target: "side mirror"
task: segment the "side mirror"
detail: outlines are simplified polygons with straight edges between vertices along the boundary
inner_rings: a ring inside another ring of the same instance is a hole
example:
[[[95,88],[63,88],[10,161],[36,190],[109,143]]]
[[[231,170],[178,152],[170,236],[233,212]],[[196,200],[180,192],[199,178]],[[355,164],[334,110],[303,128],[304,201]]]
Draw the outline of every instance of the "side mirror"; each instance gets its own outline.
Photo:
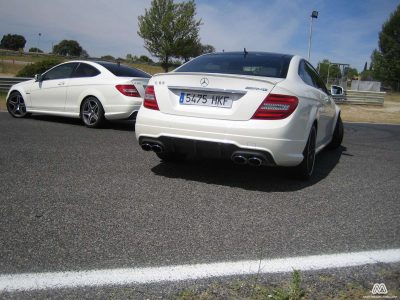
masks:
[[[35,82],[41,82],[43,78],[42,79],[42,74],[37,74],[34,76]]]
[[[331,88],[331,95],[335,96],[339,96],[344,95],[344,91],[343,87],[334,85],[332,85]]]

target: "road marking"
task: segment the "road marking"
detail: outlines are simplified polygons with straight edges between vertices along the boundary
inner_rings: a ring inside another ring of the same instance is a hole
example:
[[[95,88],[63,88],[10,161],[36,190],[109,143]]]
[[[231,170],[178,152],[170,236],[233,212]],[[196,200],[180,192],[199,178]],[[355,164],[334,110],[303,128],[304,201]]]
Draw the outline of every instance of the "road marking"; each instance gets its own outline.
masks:
[[[396,123],[380,123],[364,122],[348,121],[343,121],[343,123],[352,124],[359,124],[376,125],[391,125],[400,126],[400,124]]]
[[[0,292],[8,292],[65,288],[89,287],[113,285],[143,284],[161,282],[189,280],[237,275],[243,275],[291,272],[293,269],[303,271],[358,266],[369,264],[384,263],[393,263],[400,262],[400,248],[384,250],[309,256],[274,259],[252,260],[203,264],[140,268],[109,269],[68,272],[33,273],[0,275]]]

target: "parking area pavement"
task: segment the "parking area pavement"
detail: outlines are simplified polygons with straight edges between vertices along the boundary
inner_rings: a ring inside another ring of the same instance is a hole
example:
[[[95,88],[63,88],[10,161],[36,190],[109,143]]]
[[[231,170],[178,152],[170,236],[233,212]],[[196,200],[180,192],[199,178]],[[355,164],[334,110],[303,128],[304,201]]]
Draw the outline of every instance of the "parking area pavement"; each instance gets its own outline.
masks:
[[[315,176],[306,182],[288,178],[286,169],[256,168],[235,165],[228,161],[201,161],[192,159],[183,163],[163,163],[152,153],[142,151],[136,141],[133,122],[114,122],[99,130],[84,128],[79,120],[51,117],[37,116],[27,119],[13,119],[6,113],[0,113],[0,233],[0,274],[71,271],[117,268],[150,267],[252,259],[288,257],[400,248],[400,198],[400,126],[345,123],[345,140],[339,150],[321,152],[317,158]]]

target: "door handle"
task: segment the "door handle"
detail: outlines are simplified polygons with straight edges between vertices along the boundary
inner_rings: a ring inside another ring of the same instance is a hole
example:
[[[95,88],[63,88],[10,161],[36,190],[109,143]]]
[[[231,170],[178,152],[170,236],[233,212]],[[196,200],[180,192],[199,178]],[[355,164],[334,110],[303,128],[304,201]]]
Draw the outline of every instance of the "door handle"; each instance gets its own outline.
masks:
[[[59,82],[58,85],[59,86],[65,85],[65,82]]]

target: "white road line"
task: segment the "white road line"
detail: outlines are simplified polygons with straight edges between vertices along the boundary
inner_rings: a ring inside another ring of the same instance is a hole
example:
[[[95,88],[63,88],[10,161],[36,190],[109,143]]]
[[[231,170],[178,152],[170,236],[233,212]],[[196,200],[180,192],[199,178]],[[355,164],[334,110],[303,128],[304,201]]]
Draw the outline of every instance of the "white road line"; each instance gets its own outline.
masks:
[[[182,265],[158,267],[114,269],[110,269],[68,272],[30,273],[0,275],[0,292],[10,292],[49,289],[87,287],[113,285],[140,284],[197,279],[238,275],[244,275],[290,272],[294,269],[304,271],[357,266],[380,263],[393,263],[400,262],[400,249],[384,250],[320,255],[274,259],[254,260],[188,265]]]

